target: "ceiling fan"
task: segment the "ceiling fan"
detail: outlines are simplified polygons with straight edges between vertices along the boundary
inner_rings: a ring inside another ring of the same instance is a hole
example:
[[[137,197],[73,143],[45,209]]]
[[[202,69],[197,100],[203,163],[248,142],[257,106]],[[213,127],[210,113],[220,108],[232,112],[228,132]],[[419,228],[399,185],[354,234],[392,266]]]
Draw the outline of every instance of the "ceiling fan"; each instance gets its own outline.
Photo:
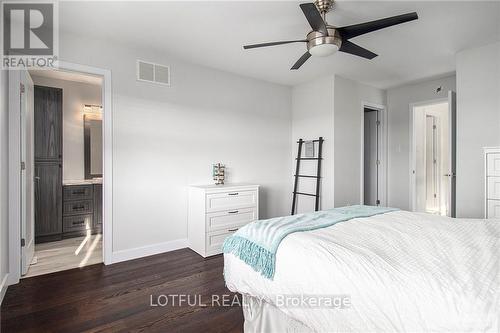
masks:
[[[313,3],[307,3],[299,5],[303,12],[312,29],[312,31],[307,34],[306,39],[283,41],[246,45],[242,48],[248,49],[271,46],[300,42],[307,43],[307,52],[302,55],[290,70],[297,70],[312,56],[327,56],[339,51],[351,54],[368,59],[373,59],[378,55],[349,41],[349,39],[371,32],[418,19],[418,15],[414,12],[349,26],[339,28],[328,24],[326,21],[326,14],[333,8],[334,0],[317,0]]]

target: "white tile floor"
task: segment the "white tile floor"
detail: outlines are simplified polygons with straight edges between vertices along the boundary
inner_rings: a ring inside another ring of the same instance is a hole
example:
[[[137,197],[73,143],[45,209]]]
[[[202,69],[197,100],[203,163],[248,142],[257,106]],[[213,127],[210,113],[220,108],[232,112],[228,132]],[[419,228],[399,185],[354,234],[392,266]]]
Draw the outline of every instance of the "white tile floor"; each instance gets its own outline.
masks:
[[[85,237],[70,238],[59,241],[39,244],[35,245],[35,251],[36,263],[32,264],[24,278],[75,268],[82,267],[102,262],[102,235],[89,235]]]

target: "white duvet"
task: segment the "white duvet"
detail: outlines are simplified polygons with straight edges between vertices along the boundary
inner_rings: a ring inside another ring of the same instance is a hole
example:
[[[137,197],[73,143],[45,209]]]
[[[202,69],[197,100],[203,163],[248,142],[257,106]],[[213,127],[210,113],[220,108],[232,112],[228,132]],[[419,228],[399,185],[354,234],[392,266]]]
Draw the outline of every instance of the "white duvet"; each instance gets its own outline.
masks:
[[[273,280],[266,279],[232,254],[225,254],[225,280],[230,290],[262,299],[276,306],[285,294],[291,297],[314,295],[346,295],[350,298],[351,306],[342,309],[324,306],[279,306],[285,314],[319,332],[500,332],[500,220],[453,219],[425,214],[397,211],[371,217],[355,219],[318,230],[291,234],[283,240],[277,252],[275,276]]]

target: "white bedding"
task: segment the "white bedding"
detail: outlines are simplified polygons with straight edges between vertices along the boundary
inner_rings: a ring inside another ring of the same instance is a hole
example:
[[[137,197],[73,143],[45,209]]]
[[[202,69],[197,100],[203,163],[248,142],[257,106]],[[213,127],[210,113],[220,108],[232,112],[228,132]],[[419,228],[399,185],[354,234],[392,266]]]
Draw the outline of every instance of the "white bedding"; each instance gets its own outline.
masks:
[[[230,290],[262,299],[279,307],[285,314],[318,332],[348,331],[365,332],[480,332],[500,332],[500,220],[453,219],[431,215],[398,211],[366,218],[358,218],[329,227],[312,231],[291,234],[283,240],[277,252],[275,276],[273,280],[266,279],[232,254],[225,254],[225,280]],[[290,298],[302,295],[348,295],[351,305],[344,309],[310,306],[278,306],[283,294]]]

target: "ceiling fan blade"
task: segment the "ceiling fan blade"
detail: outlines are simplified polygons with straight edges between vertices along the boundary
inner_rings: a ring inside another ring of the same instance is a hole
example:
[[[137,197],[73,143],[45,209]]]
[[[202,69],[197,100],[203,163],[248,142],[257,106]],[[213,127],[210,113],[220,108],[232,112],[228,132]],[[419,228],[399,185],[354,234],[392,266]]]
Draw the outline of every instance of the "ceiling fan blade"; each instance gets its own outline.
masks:
[[[308,52],[307,52],[301,56],[296,63],[292,66],[291,70],[296,70],[300,68],[311,56],[312,55]]]
[[[303,42],[307,42],[307,40],[294,40],[290,41],[286,41],[272,42],[256,44],[248,45],[243,46],[244,49],[250,49],[255,48],[272,46],[279,45],[287,44],[292,43]]]
[[[318,31],[326,35],[328,34],[327,30],[326,25],[322,17],[315,4],[313,3],[306,3],[304,4],[300,4],[300,8],[301,8],[304,14],[310,25],[314,31]]]
[[[365,58],[370,60],[378,56],[378,55],[372,52],[353,43],[349,41],[345,40],[346,41],[343,41],[339,50],[339,51]]]
[[[415,12],[396,16],[373,21],[339,28],[336,29],[340,34],[344,40],[348,39],[371,32],[407,22],[418,19],[418,14]]]

